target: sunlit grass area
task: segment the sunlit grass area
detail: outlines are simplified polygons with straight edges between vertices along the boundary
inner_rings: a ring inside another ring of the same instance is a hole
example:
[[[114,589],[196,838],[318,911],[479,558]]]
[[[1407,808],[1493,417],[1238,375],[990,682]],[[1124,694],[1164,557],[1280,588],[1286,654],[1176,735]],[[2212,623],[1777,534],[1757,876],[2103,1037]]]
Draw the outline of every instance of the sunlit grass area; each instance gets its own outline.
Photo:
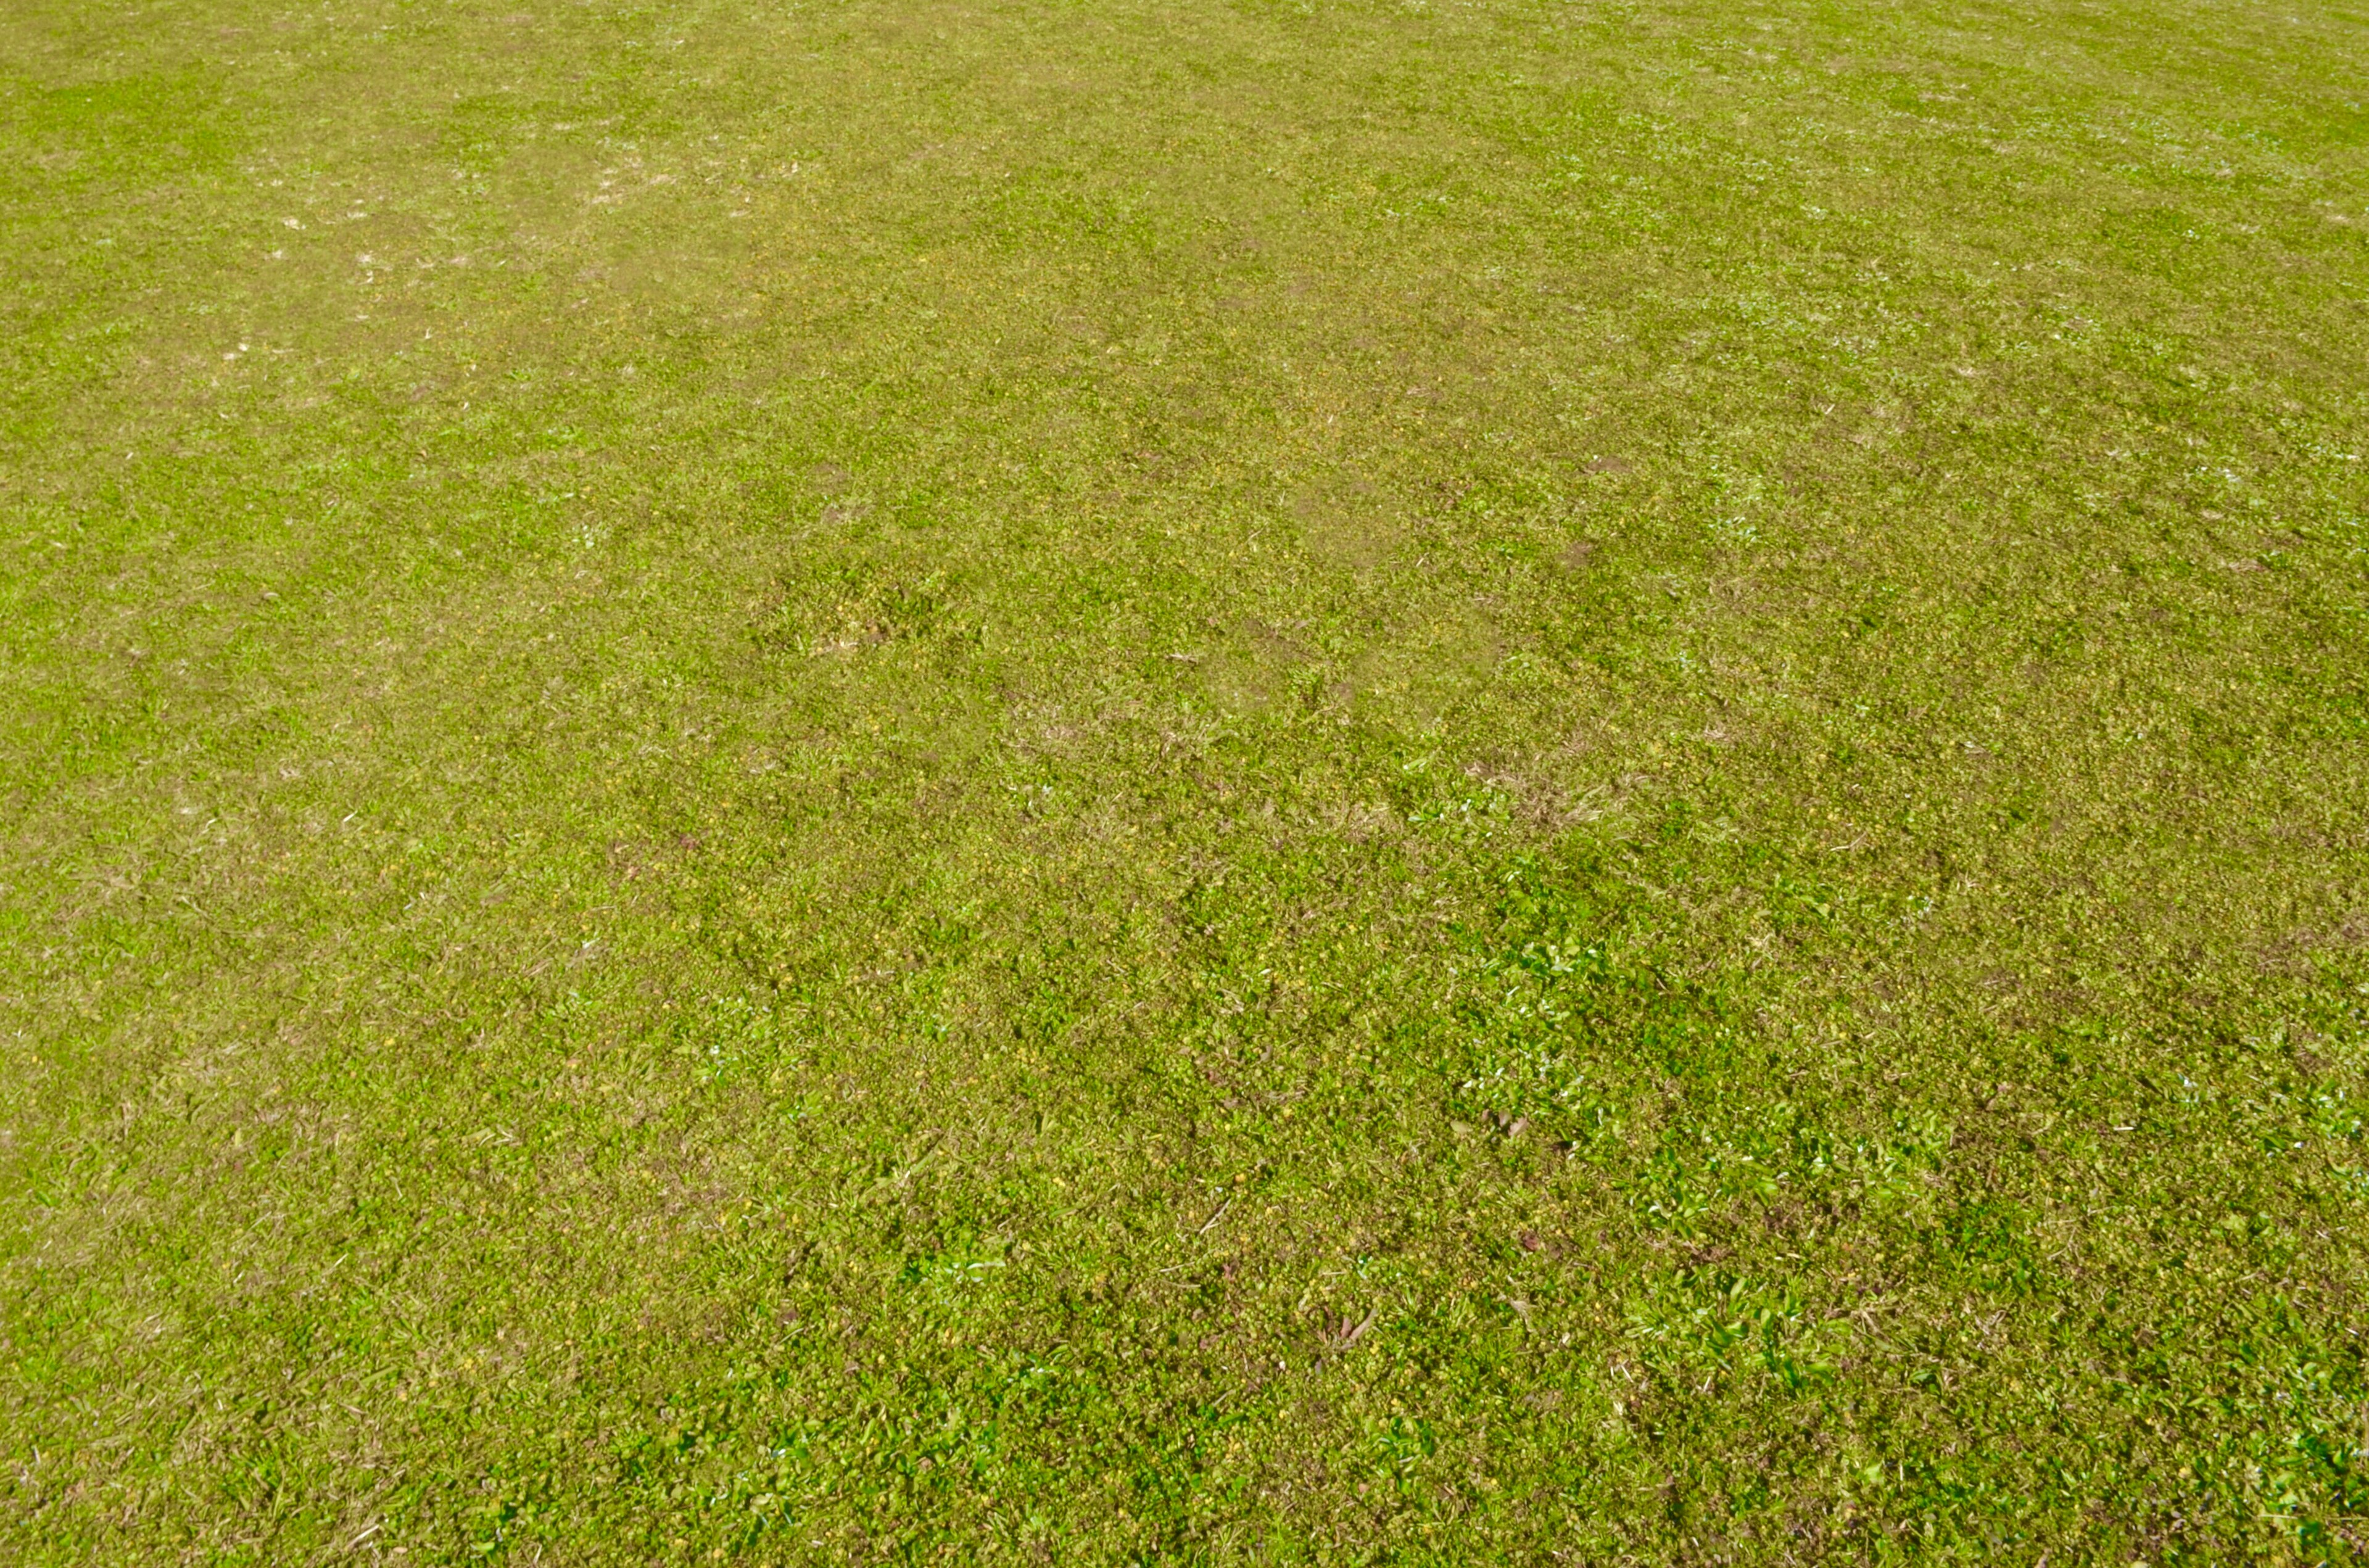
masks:
[[[2369,17],[2325,4],[985,3],[185,0],[120,7],[18,0],[0,27],[0,1554],[28,1563],[2352,1562],[2369,1553]]]

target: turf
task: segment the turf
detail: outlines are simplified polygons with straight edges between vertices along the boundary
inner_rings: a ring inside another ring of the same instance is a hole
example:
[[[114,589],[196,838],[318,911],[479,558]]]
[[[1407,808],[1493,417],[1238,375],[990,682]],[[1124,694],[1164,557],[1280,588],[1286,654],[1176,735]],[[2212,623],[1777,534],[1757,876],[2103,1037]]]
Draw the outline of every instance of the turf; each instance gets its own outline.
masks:
[[[1728,5],[1338,0],[1064,4],[16,0],[0,30],[0,1555],[23,1563],[2355,1562],[2369,1554],[2369,15],[2320,0]]]

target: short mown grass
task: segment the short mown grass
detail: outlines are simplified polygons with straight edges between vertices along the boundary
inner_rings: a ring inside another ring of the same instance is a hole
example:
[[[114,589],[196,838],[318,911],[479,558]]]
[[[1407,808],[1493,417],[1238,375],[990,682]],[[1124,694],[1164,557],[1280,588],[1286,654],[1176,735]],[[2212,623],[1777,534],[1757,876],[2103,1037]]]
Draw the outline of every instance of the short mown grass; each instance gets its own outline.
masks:
[[[2328,5],[1396,2],[177,1],[120,9],[21,0],[0,25],[0,1555],[22,1562],[2341,1562],[2369,1555],[2369,21]]]

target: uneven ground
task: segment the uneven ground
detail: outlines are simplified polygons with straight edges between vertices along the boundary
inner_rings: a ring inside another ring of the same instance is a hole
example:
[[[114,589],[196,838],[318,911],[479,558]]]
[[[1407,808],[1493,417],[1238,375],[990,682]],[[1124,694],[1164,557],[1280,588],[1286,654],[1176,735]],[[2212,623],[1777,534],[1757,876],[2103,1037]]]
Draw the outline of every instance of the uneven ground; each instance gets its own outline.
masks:
[[[2239,4],[848,3],[16,1],[0,30],[0,1555],[20,1562],[2352,1562],[2369,1553],[2369,16],[2317,0]]]

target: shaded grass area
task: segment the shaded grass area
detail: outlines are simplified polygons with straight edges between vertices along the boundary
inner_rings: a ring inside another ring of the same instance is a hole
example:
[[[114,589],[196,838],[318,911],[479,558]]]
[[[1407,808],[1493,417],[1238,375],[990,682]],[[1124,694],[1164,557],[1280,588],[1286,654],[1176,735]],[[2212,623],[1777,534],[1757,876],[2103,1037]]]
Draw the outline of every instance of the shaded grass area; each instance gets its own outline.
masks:
[[[2359,17],[2329,7],[1375,5],[1107,6],[248,5],[215,0],[117,13],[29,5],[0,26],[0,1542],[43,1561],[2353,1561],[2363,1529],[2364,677],[2369,202]]]

